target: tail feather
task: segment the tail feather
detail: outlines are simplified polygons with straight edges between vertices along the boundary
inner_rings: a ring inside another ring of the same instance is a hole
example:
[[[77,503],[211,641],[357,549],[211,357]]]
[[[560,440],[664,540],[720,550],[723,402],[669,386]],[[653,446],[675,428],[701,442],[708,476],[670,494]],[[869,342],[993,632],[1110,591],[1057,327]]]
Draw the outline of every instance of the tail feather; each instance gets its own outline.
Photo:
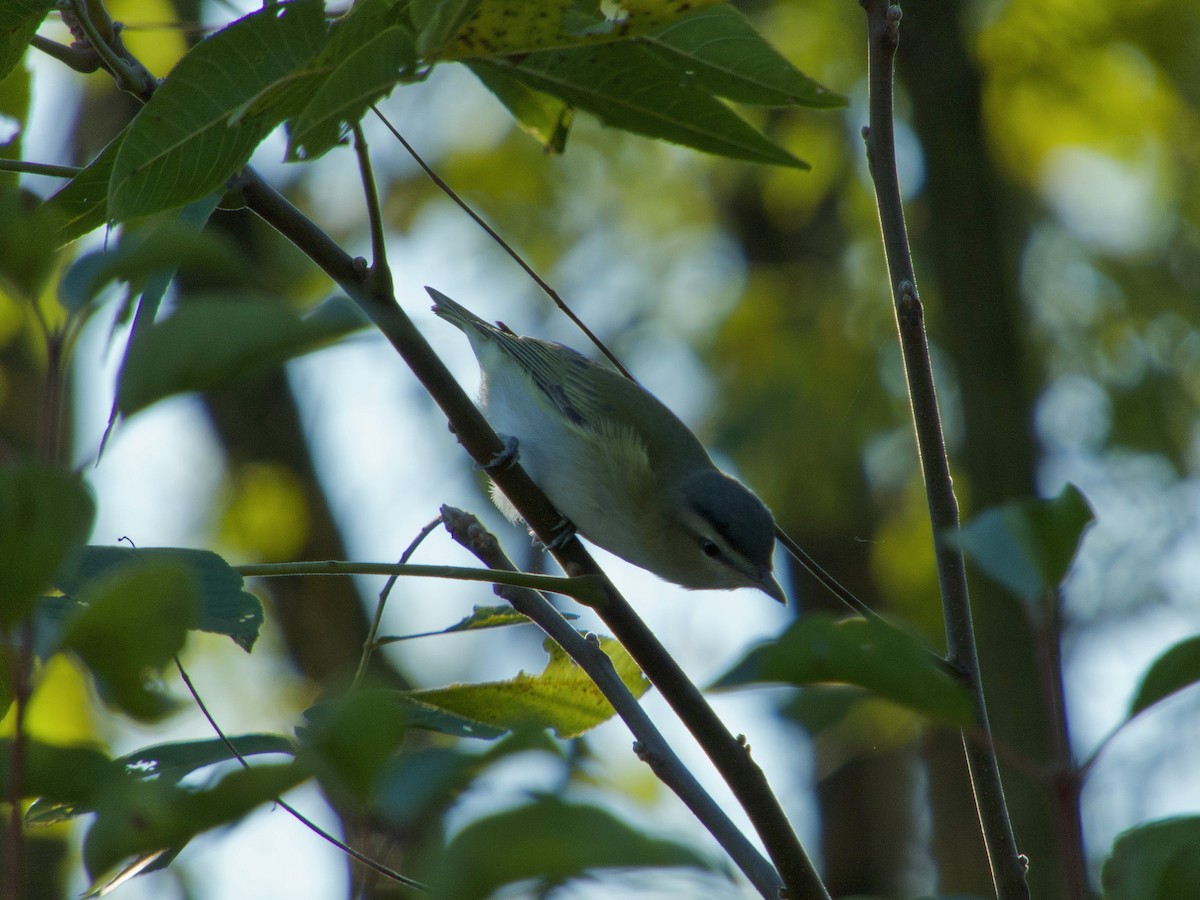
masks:
[[[464,330],[468,327],[488,332],[496,331],[495,327],[491,325],[460,304],[434,288],[426,286],[426,290],[434,302],[432,310],[435,314],[459,328]]]

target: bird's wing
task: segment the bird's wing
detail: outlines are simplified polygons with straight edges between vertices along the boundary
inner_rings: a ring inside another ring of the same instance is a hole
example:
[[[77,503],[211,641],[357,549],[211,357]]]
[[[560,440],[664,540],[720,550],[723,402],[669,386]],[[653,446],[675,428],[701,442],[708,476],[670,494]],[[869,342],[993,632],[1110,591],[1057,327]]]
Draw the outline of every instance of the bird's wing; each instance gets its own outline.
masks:
[[[498,345],[526,371],[551,404],[573,425],[590,430],[599,430],[603,421],[612,417],[612,409],[601,398],[596,388],[596,379],[609,374],[605,367],[560,344],[533,338],[515,336],[498,331],[492,334]]]

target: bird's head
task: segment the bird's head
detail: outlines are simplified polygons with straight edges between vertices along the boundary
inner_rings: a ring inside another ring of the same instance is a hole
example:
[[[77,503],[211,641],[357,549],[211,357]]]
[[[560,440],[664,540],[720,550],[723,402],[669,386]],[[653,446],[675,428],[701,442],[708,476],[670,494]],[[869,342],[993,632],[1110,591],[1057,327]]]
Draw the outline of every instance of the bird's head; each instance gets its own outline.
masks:
[[[771,572],[775,535],[775,522],[770,511],[758,497],[738,480],[712,467],[704,471],[687,475],[682,480],[661,541],[667,578],[684,586],[697,589],[755,587],[786,604],[786,596]]]

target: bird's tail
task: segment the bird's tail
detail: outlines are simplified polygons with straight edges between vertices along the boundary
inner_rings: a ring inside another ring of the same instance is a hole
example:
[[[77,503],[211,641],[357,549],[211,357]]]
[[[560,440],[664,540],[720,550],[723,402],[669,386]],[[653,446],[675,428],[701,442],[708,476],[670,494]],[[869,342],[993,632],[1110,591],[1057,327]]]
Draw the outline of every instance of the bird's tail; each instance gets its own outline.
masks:
[[[434,302],[432,309],[434,313],[462,330],[469,328],[489,332],[495,332],[495,327],[479,317],[463,306],[434,288],[426,286],[426,290]]]

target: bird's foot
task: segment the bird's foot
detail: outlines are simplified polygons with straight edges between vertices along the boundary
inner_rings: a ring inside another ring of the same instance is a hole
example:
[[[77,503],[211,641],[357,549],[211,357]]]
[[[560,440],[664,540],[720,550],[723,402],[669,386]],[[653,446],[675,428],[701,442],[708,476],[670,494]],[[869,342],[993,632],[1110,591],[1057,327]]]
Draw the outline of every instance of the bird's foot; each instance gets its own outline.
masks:
[[[495,454],[489,462],[483,465],[475,464],[475,469],[490,471],[510,468],[519,461],[519,441],[515,436],[507,435],[500,435],[504,445],[503,449]]]
[[[560,519],[553,529],[553,536],[546,549],[553,550],[560,549],[567,545],[576,535],[576,526],[568,519],[564,517]]]

